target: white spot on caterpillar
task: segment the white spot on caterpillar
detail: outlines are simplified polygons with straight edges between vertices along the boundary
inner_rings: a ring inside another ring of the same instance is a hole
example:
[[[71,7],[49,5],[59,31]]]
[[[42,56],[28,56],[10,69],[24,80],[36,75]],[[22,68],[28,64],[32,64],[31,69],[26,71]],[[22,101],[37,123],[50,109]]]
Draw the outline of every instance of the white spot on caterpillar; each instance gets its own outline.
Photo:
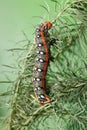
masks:
[[[36,61],[39,61],[39,58],[36,58]]]
[[[37,70],[40,72],[43,70],[39,69]]]
[[[38,32],[39,32],[39,29],[35,30]]]
[[[46,97],[44,95],[40,95],[40,97],[44,99]]]
[[[38,89],[35,87],[34,90],[35,91]]]
[[[42,46],[43,45],[39,43],[38,46]]]
[[[40,99],[40,96],[38,96],[38,99]]]
[[[43,59],[38,60],[42,63],[44,62]]]
[[[38,81],[40,81],[40,78],[35,79]]]
[[[36,71],[37,69],[35,66],[33,70]]]
[[[35,81],[35,78],[32,80]]]
[[[39,36],[41,35],[37,35],[37,38],[41,37]]]
[[[43,55],[45,53],[42,51],[39,53]]]
[[[37,51],[37,55],[38,54],[41,52]]]
[[[36,88],[39,90],[41,90],[41,87]]]

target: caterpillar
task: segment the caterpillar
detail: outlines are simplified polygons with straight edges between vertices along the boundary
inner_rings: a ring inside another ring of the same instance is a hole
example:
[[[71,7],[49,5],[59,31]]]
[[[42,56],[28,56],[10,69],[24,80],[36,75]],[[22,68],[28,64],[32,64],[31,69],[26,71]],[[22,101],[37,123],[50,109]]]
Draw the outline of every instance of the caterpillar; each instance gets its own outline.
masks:
[[[52,27],[52,23],[50,22],[45,22],[41,24],[36,28],[35,33],[36,50],[36,54],[35,65],[33,69],[33,77],[34,91],[36,96],[38,100],[41,105],[44,105],[45,101],[46,101],[50,102],[51,100],[46,94],[45,79],[46,74],[49,62],[49,58],[50,44],[49,40],[50,34],[49,36],[48,30]]]

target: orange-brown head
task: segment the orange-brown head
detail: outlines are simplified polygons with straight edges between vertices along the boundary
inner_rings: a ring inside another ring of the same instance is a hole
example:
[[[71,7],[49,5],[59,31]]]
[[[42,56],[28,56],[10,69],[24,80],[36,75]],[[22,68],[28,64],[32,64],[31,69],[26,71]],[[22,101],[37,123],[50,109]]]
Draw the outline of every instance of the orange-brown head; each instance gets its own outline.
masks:
[[[44,27],[47,26],[49,30],[52,26],[52,23],[48,21],[49,22],[44,22],[43,25]]]
[[[47,25],[49,29],[52,27],[52,23],[51,22],[47,22]]]

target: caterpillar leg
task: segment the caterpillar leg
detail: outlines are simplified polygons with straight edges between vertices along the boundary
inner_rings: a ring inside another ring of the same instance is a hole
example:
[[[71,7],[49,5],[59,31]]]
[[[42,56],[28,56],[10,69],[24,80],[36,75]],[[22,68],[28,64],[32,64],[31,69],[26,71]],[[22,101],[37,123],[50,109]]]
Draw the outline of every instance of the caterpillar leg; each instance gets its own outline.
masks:
[[[45,101],[40,102],[40,105],[43,106],[44,106],[45,102],[46,101],[50,102],[51,100],[46,94]]]
[[[50,61],[54,62],[54,57],[52,56],[50,56],[49,60],[50,58]]]
[[[46,100],[49,102],[52,100],[47,96],[46,95]]]
[[[53,38],[51,38],[50,43],[50,45],[52,45],[56,44],[57,39]]]

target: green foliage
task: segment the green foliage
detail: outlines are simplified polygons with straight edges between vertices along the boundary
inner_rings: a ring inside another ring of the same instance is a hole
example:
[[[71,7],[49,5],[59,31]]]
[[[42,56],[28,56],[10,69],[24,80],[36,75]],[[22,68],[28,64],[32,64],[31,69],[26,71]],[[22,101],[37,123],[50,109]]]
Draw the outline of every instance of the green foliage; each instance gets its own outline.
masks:
[[[53,28],[50,32],[51,38],[53,38],[57,39],[56,44],[53,44],[55,45],[51,47],[51,53],[54,57],[54,62],[50,61],[50,63],[47,74],[46,79],[47,88],[50,90],[49,96],[51,97],[51,103],[47,103],[43,106],[39,106],[38,102],[35,96],[33,91],[32,76],[32,70],[34,65],[35,53],[35,43],[32,44],[28,39],[25,44],[28,45],[23,47],[26,53],[28,53],[26,57],[24,59],[24,65],[20,64],[20,68],[17,80],[14,82],[13,87],[14,92],[12,97],[11,108],[11,113],[8,119],[6,130],[45,130],[43,129],[50,130],[86,130],[87,128],[87,52],[87,36],[86,38],[87,32],[87,3],[85,0],[67,1],[62,0],[59,4],[57,0],[51,0],[55,6],[55,16],[56,17],[52,16],[52,22],[55,26]],[[42,7],[48,11],[42,4],[41,8]],[[12,51],[16,49],[11,50]]]

